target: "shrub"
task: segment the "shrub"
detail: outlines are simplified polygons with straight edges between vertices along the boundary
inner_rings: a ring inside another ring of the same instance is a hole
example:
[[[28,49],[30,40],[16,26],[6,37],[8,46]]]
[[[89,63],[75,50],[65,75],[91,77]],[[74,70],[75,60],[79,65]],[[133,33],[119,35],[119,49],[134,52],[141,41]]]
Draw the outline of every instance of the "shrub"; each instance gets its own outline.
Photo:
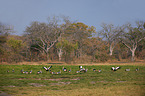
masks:
[[[96,57],[97,61],[104,62],[108,60],[109,58],[108,54],[101,52],[99,52],[95,54],[95,59]]]

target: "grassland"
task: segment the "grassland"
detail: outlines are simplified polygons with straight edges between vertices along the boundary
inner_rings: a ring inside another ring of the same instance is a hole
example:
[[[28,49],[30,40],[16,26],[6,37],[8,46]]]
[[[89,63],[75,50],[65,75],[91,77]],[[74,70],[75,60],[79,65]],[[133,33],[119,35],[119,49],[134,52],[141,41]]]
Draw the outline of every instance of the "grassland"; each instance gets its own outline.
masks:
[[[145,96],[145,64],[141,63],[124,64],[120,63],[116,64],[84,64],[83,67],[88,69],[89,70],[85,73],[81,72],[80,73],[76,73],[79,69],[79,65],[74,65],[52,64],[48,63],[50,64],[45,64],[27,65],[23,64],[19,65],[13,65],[15,64],[9,65],[1,64],[0,67],[0,94],[19,96],[21,95],[26,96]],[[61,69],[61,74],[52,74],[49,72],[44,70],[43,67],[47,67],[51,66],[52,65],[51,71],[55,72],[59,72]],[[32,70],[32,74],[25,74],[21,73],[21,69],[25,70],[23,71],[28,71]],[[111,67],[115,67],[120,65],[121,69],[114,71],[111,70]],[[69,70],[71,67],[71,72],[63,72],[61,67],[65,67]],[[40,69],[42,70],[42,74],[37,74],[37,73]],[[94,67],[97,71],[95,73],[93,70]],[[125,69],[130,69],[130,71],[125,71]],[[139,68],[139,71],[136,71],[136,68]],[[101,72],[98,72],[99,69],[101,69]],[[14,72],[11,71],[14,69]]]

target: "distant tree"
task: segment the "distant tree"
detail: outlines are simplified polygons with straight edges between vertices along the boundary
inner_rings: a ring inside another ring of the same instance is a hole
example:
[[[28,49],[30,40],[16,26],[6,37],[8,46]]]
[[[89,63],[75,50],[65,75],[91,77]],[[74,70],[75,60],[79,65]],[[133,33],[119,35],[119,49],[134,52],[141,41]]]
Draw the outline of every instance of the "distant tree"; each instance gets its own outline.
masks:
[[[5,55],[7,52],[5,45],[5,44],[7,40],[8,35],[13,32],[13,28],[10,26],[4,24],[0,22],[0,57],[1,59],[5,58],[6,56]],[[0,60],[2,61],[4,60]]]
[[[61,40],[61,41],[56,44],[58,51],[59,61],[61,61],[61,58],[64,52],[65,57],[65,61],[69,61],[67,60],[71,53],[72,52],[77,49],[78,45],[77,43],[74,44],[64,39]],[[70,59],[70,58],[69,57],[69,59]]]
[[[7,37],[5,36],[0,36],[0,58],[3,58],[4,52],[5,54],[5,50],[4,46],[3,46],[7,39]]]
[[[9,37],[6,43],[6,48],[8,56],[7,57],[7,61],[10,62],[14,62],[12,61],[16,62],[19,62],[23,60],[23,56],[21,54],[22,50],[23,50],[25,45],[22,40],[18,40],[18,39],[13,37]]]
[[[103,43],[106,42],[101,39],[103,38],[96,37],[98,38],[94,37],[93,38],[89,38],[84,41],[83,51],[84,49],[84,51],[87,55],[92,57],[92,61],[96,61],[96,58],[99,62],[99,58],[102,58],[99,56],[103,54],[101,53],[106,53],[107,55],[107,49],[106,51],[107,46]]]
[[[63,42],[64,43],[62,39],[60,40],[59,41],[56,45],[57,49],[57,52],[59,60],[60,62],[62,60],[62,56],[64,52],[63,53],[64,46]]]
[[[143,40],[139,43],[135,53],[137,58],[141,59],[145,59],[145,39]]]
[[[95,27],[86,25],[86,24],[79,22],[75,23],[74,23],[70,25],[70,28],[69,26],[65,32],[66,41],[67,40],[70,42],[74,42],[78,44],[78,48],[76,52],[76,56],[79,57],[83,56],[83,54],[85,54],[83,50],[83,46],[84,40],[92,37],[92,34],[96,32],[95,29]]]
[[[119,36],[120,38],[121,31],[120,27],[114,27],[114,25],[112,24],[107,24],[103,23],[102,26],[103,29],[100,31],[99,30],[99,34],[102,38],[103,37],[104,40],[107,41],[107,42],[109,45],[110,46],[109,49],[110,52],[109,55],[112,56],[114,48],[119,41]]]
[[[136,27],[132,27],[132,25],[131,24],[127,24],[124,29],[124,33],[122,37],[122,43],[125,44],[126,47],[129,48],[132,53],[131,61],[134,61],[135,60],[134,56],[135,58],[135,52],[138,46],[138,43],[144,39],[145,39],[145,33],[144,22],[140,21],[142,22],[136,22],[137,27],[136,25]]]
[[[15,53],[19,52],[24,45],[23,44],[22,40],[17,40],[14,38],[9,38],[9,40],[7,40],[7,43],[10,48],[11,46],[12,51]]]
[[[0,22],[0,35],[2,35],[6,36],[13,32],[14,32],[13,29],[13,27],[12,26],[4,25],[4,24]]]
[[[2,44],[6,42],[7,38],[7,37],[10,33],[11,32],[14,30],[9,26],[5,25],[0,22],[0,46],[2,46]]]
[[[30,44],[31,46],[31,44],[35,44],[39,46],[39,48],[34,47],[35,50],[39,50],[42,54],[45,53],[47,57],[47,61],[49,58],[49,53],[50,47],[51,49],[61,36],[66,28],[69,26],[67,18],[64,17],[62,18],[61,19],[63,19],[63,23],[61,20],[60,22],[60,18],[61,17],[58,17],[54,16],[53,18],[49,18],[48,20],[48,24],[44,23],[36,22],[31,22],[33,23],[29,26],[31,27],[27,27],[25,33],[26,33],[25,36],[27,36],[29,40],[28,40]]]

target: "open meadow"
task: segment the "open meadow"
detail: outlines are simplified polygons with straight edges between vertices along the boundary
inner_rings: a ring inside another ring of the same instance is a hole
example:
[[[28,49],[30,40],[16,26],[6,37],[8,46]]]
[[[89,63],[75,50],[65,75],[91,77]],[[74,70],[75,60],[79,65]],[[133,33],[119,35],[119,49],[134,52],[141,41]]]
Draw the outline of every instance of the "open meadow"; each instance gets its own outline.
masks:
[[[128,63],[104,64],[89,64],[75,65],[59,64],[48,63],[44,64],[38,64],[34,65],[30,64],[28,65],[24,64],[18,65],[14,64],[10,65],[6,64],[1,64],[0,67],[0,96],[12,96],[10,95],[19,96],[21,95],[26,96],[145,96],[145,64],[141,63],[134,63],[126,64]],[[116,68],[119,67],[116,71],[111,70],[112,67]],[[47,72],[45,68],[44,67],[48,68],[52,66]],[[63,67],[67,69],[67,72],[63,71]],[[28,73],[31,71],[33,73]],[[82,68],[79,67],[82,66]],[[85,70],[82,69],[85,68]]]

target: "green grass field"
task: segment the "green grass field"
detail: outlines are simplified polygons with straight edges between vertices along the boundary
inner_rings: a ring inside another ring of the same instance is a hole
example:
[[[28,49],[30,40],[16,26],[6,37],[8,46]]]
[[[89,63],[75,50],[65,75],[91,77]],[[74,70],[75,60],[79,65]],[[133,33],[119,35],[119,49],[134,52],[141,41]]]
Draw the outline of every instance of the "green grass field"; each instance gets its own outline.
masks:
[[[87,73],[82,72],[78,73],[75,72],[79,70],[79,65],[64,65],[50,64],[46,65],[47,64],[43,65],[0,65],[0,95],[4,94],[5,96],[8,95],[21,96],[19,95],[34,96],[145,96],[145,68],[144,64],[138,65],[140,64],[134,65],[125,65],[121,64],[115,65],[82,65],[83,67],[88,69]],[[52,74],[44,69],[42,68],[51,66],[52,65],[51,71],[55,72],[59,72],[61,69],[61,74]],[[25,70],[23,71],[28,71],[32,70],[32,74],[25,74],[21,73],[21,69]],[[63,66],[69,70],[71,67],[71,72],[63,72],[62,69]],[[119,66],[122,68],[112,72],[111,67],[116,67]],[[42,73],[38,74],[36,73],[41,69]],[[97,71],[95,73],[93,70],[94,67]],[[125,69],[130,69],[130,71],[125,71]],[[139,68],[139,71],[136,71],[136,68]],[[99,69],[101,69],[101,72],[98,72]],[[11,71],[14,69],[14,72]],[[9,70],[9,72],[6,71]]]

